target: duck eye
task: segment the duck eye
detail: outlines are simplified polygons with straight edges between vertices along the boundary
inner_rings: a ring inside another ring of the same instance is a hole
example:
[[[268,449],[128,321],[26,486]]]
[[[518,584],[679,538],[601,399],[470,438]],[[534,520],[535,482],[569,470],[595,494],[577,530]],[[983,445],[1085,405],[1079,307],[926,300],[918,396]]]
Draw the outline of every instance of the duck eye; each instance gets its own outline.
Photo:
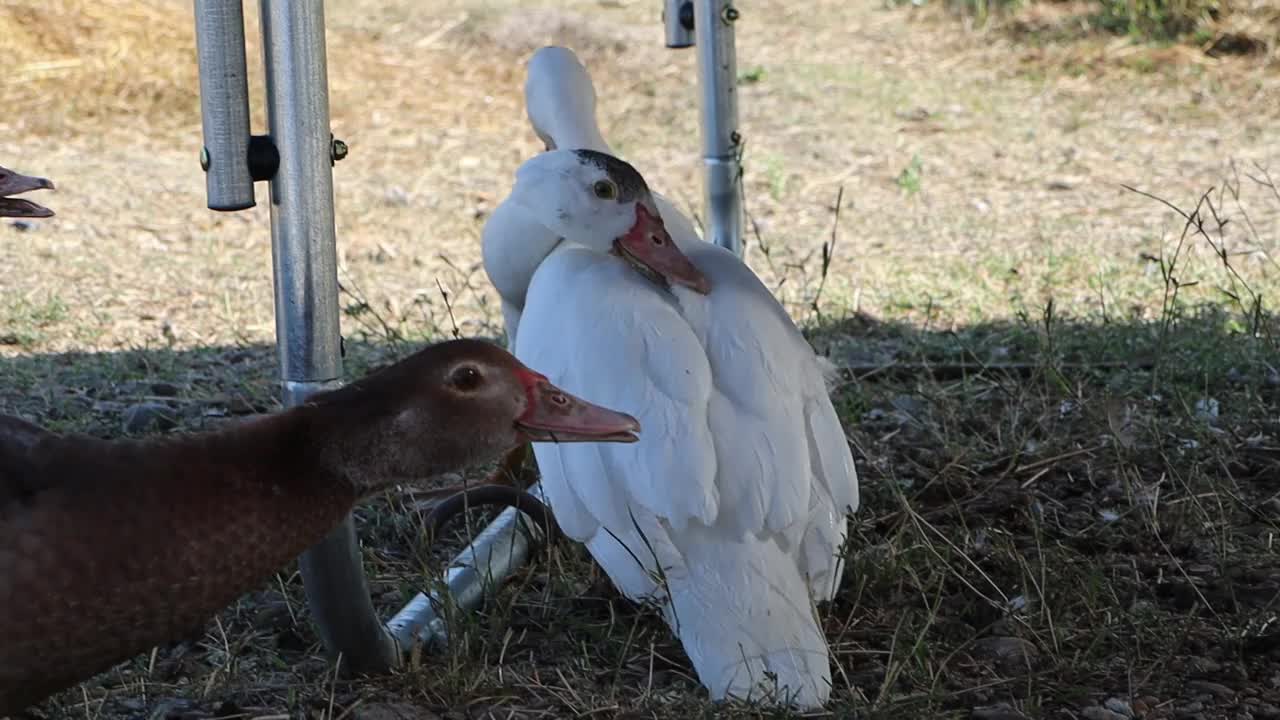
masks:
[[[593,188],[594,193],[599,199],[611,200],[616,198],[618,193],[616,184],[608,180],[599,180],[594,183]]]
[[[482,376],[478,369],[469,365],[465,365],[456,369],[452,374],[450,378],[450,383],[456,388],[465,391],[475,390],[480,385],[482,380]]]

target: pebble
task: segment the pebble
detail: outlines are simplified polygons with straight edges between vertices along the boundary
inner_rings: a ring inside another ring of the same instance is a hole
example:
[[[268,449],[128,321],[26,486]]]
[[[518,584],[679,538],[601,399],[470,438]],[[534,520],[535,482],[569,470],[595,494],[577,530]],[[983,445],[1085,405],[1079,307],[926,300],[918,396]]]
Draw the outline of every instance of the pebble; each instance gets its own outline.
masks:
[[[1187,719],[1196,718],[1204,709],[1203,703],[1199,702],[1192,702],[1175,709],[1174,714],[1176,718],[1183,719]]]
[[[1033,665],[1039,656],[1039,652],[1035,645],[1021,638],[1004,636],[991,636],[974,641],[972,652],[974,657],[994,662],[1001,671],[1011,673],[1026,669],[1029,665]]]
[[[1134,710],[1129,702],[1120,698],[1112,697],[1105,701],[1104,707],[1112,712],[1123,716],[1127,718],[1131,718],[1135,715]]]
[[[1236,693],[1233,689],[1219,683],[1202,680],[1191,680],[1186,683],[1186,688],[1209,693],[1219,698],[1229,699],[1234,697]]]
[[[173,397],[178,395],[180,391],[179,387],[173,384],[165,382],[155,382],[150,385],[150,390],[153,395],[167,397]]]
[[[1127,720],[1128,716],[1124,715],[1101,706],[1092,706],[1085,708],[1082,712],[1082,717],[1086,720]]]
[[[972,711],[971,716],[971,720],[1027,720],[1026,716],[1006,703],[1002,702],[994,705],[988,706],[975,707]]]
[[[353,720],[438,720],[439,715],[425,708],[406,703],[372,703],[360,706],[352,713]]]
[[[124,412],[123,425],[126,432],[131,433],[138,433],[150,430],[169,430],[177,425],[177,413],[167,405],[160,403],[149,402],[129,406]]]

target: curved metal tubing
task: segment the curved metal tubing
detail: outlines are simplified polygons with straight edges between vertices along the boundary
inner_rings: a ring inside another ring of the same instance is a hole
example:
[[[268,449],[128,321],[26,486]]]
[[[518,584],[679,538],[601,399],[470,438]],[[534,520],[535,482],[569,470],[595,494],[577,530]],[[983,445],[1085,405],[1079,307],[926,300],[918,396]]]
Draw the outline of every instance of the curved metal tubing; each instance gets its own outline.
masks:
[[[310,395],[338,384],[342,374],[340,343],[332,167],[333,141],[330,129],[323,0],[261,0],[261,15],[270,137],[280,152],[279,168],[270,182],[277,344],[285,406],[301,403]],[[343,655],[345,667],[356,672],[386,672],[400,661],[393,640],[383,627],[371,603],[353,522],[350,516],[339,528],[300,557],[299,564],[312,616],[328,652]]]

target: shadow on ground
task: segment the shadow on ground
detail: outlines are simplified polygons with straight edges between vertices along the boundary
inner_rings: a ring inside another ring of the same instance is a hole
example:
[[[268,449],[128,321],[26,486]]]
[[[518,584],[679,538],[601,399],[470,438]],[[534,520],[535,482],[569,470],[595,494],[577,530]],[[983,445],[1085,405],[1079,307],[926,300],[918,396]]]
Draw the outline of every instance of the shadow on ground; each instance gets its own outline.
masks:
[[[823,617],[837,664],[831,712],[838,717],[1242,717],[1280,717],[1280,556],[1280,375],[1276,317],[1259,313],[1253,320],[1202,308],[1158,321],[1077,322],[1052,315],[943,331],[854,317],[820,324],[808,332],[812,343],[846,369],[833,394],[855,450],[863,488],[843,591]],[[291,567],[209,623],[205,634],[132,661],[45,705],[48,717],[207,717],[215,716],[529,718],[591,713],[596,717],[709,717],[712,713],[681,652],[655,615],[619,598],[580,547],[550,547],[479,615],[460,619],[450,646],[395,677],[360,681],[334,676],[309,624],[298,577]],[[255,346],[0,358],[0,411],[104,436],[209,425],[224,417],[276,408],[273,349]],[[411,492],[395,491],[364,505],[358,516],[376,603],[388,612],[421,587],[453,550],[423,548]],[[351,375],[414,350],[413,343],[349,342],[347,363]],[[716,717],[776,717],[764,708],[721,708]]]

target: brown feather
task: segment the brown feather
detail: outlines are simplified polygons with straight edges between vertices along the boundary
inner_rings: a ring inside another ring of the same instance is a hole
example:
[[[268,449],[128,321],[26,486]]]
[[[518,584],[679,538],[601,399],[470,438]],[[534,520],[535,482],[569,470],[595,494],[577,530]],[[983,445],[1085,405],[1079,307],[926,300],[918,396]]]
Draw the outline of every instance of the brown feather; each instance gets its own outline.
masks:
[[[54,434],[15,418],[0,417],[0,718],[159,644],[189,634],[242,593],[252,589],[334,528],[363,496],[398,481],[428,477],[494,459],[528,439],[515,424],[532,404],[528,378],[546,382],[498,347],[478,341],[462,340],[431,346],[398,363],[291,410],[207,433],[115,441]],[[485,386],[460,390],[448,381],[460,362],[484,369]]]

